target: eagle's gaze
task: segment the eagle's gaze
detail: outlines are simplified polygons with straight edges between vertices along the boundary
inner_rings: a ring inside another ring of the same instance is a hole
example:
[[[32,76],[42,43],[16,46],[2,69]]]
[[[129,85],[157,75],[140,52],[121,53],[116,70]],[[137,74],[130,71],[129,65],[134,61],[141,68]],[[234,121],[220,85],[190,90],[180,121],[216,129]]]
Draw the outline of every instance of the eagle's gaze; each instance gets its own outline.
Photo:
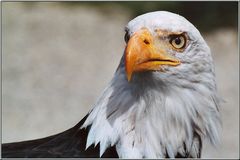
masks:
[[[191,157],[198,158],[201,156],[202,143],[203,139],[209,139],[212,144],[217,144],[219,141],[219,130],[221,127],[219,109],[219,98],[217,92],[213,62],[210,49],[198,30],[190,22],[180,15],[164,11],[157,11],[138,16],[132,20],[127,24],[125,37],[126,45],[118,68],[113,77],[91,110],[85,118],[72,128],[60,134],[37,140],[5,144],[2,147],[2,157],[109,157],[132,158],[171,158],[180,157],[187,158]],[[181,51],[184,54],[176,54]]]

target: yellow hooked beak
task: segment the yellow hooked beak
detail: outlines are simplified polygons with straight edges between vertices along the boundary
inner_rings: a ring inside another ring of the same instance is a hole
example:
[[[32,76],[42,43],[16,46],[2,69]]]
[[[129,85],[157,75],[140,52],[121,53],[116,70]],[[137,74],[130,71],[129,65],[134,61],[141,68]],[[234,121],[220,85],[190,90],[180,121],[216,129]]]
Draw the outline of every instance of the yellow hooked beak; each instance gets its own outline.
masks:
[[[129,40],[126,47],[125,52],[125,65],[126,73],[128,81],[130,81],[133,73],[136,72],[148,71],[152,71],[161,70],[161,65],[165,65],[176,66],[180,64],[180,61],[168,55],[167,54],[164,50],[158,47],[158,49],[154,44],[153,37],[150,32],[146,29],[141,29],[141,30],[135,33]]]

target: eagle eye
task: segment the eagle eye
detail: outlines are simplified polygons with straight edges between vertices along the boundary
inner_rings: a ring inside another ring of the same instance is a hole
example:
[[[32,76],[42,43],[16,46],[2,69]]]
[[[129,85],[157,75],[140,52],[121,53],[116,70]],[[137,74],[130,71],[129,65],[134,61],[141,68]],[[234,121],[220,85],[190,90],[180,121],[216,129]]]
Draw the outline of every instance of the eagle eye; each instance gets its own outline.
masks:
[[[128,31],[126,31],[124,38],[125,42],[127,43],[130,38]]]
[[[176,49],[183,49],[186,45],[186,36],[185,36],[182,34],[178,35],[171,35],[170,38],[170,44]]]

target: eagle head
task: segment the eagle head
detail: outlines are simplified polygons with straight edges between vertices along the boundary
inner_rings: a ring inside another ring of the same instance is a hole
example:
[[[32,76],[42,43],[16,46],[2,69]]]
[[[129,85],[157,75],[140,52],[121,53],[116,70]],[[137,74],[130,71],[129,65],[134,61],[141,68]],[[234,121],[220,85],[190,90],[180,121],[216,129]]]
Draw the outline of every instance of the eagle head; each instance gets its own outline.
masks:
[[[100,143],[100,154],[103,154],[107,147],[111,145],[116,145],[118,155],[123,158],[151,158],[176,157],[181,154],[184,157],[200,157],[202,145],[202,141],[206,136],[213,144],[217,144],[219,138],[220,118],[218,109],[219,103],[216,86],[213,61],[212,62],[211,51],[199,32],[190,22],[180,15],[164,11],[157,11],[138,16],[127,24],[125,37],[126,45],[120,64],[112,80],[97,101],[83,126],[92,125],[88,136],[87,147],[91,145]]]
[[[182,87],[193,87],[197,82],[206,83],[211,89],[215,89],[215,79],[213,63],[210,50],[208,46],[197,29],[188,21],[182,16],[168,12],[161,11],[159,12],[154,12],[145,14],[137,17],[129,22],[125,29],[126,33],[125,40],[127,44],[125,50],[123,63],[125,64],[126,77],[129,82],[141,79],[141,76],[152,75],[147,78],[155,78],[150,80],[160,80],[164,83],[171,83],[169,85],[182,85]]]

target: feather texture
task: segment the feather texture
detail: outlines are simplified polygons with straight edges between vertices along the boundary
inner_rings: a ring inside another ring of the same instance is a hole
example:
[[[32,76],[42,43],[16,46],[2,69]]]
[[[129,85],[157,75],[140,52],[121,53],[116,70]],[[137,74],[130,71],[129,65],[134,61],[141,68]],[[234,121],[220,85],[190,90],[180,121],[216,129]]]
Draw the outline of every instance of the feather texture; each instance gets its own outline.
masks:
[[[2,157],[5,158],[44,158],[42,157],[49,158],[67,158],[86,157],[90,157],[94,158],[99,157],[100,152],[99,151],[99,144],[96,146],[91,145],[87,150],[85,150],[86,142],[90,126],[84,129],[79,129],[86,119],[87,117],[86,115],[78,124],[68,130],[58,134],[41,139],[28,141],[12,143],[7,143],[2,145]],[[103,157],[118,157],[114,146],[108,148],[102,156]]]
[[[134,74],[130,82],[127,81],[123,57],[114,77],[97,102],[83,126],[92,125],[89,136],[89,143],[95,142],[100,142],[100,146],[104,151],[109,144],[116,144],[118,153],[121,158],[159,158],[168,157],[173,158],[181,155],[184,157],[201,157],[202,138],[208,138],[213,144],[217,144],[219,140],[219,129],[221,125],[219,111],[219,100],[217,93],[213,62],[211,56],[211,51],[197,29],[189,22],[184,18],[178,15],[167,12],[154,12],[139,16],[128,23],[127,29],[132,36],[138,29],[144,27],[153,30],[157,28],[168,30],[175,32],[183,31],[189,34],[191,40],[189,45],[182,54],[171,53],[182,61],[178,67],[163,66],[164,72],[142,72]]]
[[[168,12],[161,11],[144,14],[138,17],[129,22],[126,28],[130,37],[140,29],[145,27],[154,34],[156,29],[177,33],[182,32],[186,33],[189,38],[189,43],[183,52],[179,53],[170,49],[166,50],[171,56],[175,57],[181,61],[181,65],[174,67],[166,66],[162,66],[161,71],[154,71],[138,72],[134,73],[130,82],[127,79],[125,68],[125,59],[123,54],[123,56],[113,78],[101,95],[88,115],[74,127],[62,133],[42,139],[16,143],[4,144],[2,149],[3,153],[2,157],[109,157],[132,158],[161,158],[190,157],[195,158],[201,156],[202,142],[203,138],[208,138],[213,145],[217,145],[220,139],[219,130],[221,127],[219,108],[220,101],[217,92],[213,62],[209,48],[199,32],[193,25],[184,18],[178,15]]]

